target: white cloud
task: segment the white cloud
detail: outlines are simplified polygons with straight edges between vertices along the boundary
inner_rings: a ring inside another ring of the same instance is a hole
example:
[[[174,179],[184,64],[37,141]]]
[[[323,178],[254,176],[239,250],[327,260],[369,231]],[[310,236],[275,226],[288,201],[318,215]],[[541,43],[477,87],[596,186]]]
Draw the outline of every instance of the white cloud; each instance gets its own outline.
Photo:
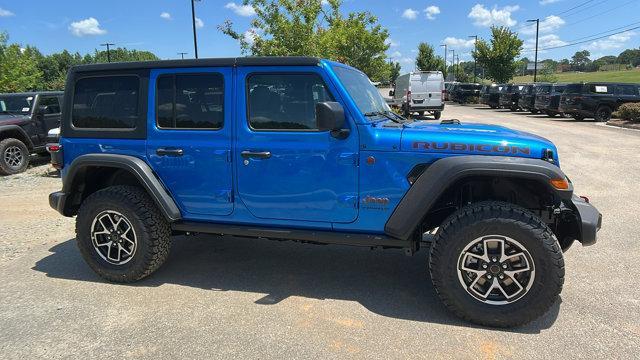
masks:
[[[452,37],[448,37],[443,40],[443,43],[453,48],[469,48],[474,47],[475,43],[475,39],[464,39]]]
[[[14,13],[8,10],[1,8],[0,9],[0,17],[10,17],[15,15]]]
[[[203,28],[205,24],[204,23],[200,18],[196,17],[195,20],[196,28]]]
[[[539,33],[548,33],[556,31],[566,23],[561,17],[555,15],[551,15],[540,21],[539,26]],[[534,35],[536,32],[536,28],[535,23],[531,23],[530,25],[525,27],[519,32],[526,35]]]
[[[544,6],[545,5],[556,3],[561,1],[563,0],[540,0],[539,3],[539,4]]]
[[[102,35],[107,33],[107,31],[101,28],[98,20],[90,16],[89,18],[75,22],[72,22],[69,27],[69,29],[73,35],[80,37],[88,35]]]
[[[490,10],[481,4],[475,4],[468,15],[468,18],[474,19],[474,25],[485,27],[489,27],[493,25],[500,26],[506,26],[510,27],[516,25],[518,22],[511,17],[513,12],[519,10],[519,6],[506,6],[502,8],[495,6]]]
[[[424,12],[428,20],[433,20],[435,19],[435,15],[440,14],[440,8],[437,6],[431,5],[424,9]]]
[[[402,57],[402,53],[399,52],[399,51],[395,51],[388,56],[393,59],[398,59]]]
[[[600,51],[616,49],[624,47],[626,42],[630,40],[630,39],[638,34],[635,32],[631,31],[613,35],[612,35],[604,39],[594,41],[582,47],[591,51]]]
[[[399,44],[395,42],[392,38],[386,38],[388,39],[384,42],[391,48],[398,47],[399,45]]]
[[[409,9],[405,9],[402,15],[402,17],[407,19],[412,20],[416,19],[418,14],[418,11],[408,8]]]
[[[321,4],[322,6],[326,6],[330,4],[329,3],[328,0],[321,0]]]
[[[226,10],[227,8],[231,10],[238,15],[245,17],[249,17],[255,15],[256,13],[254,8],[250,5],[245,5],[237,4],[234,2],[230,2],[225,5]]]
[[[171,20],[172,18],[170,13],[166,12],[162,12],[160,15],[161,18],[167,20]]]
[[[561,40],[559,36],[554,34],[549,34],[545,35],[539,36],[539,45],[538,43],[539,54],[549,52],[546,50],[540,50],[548,47],[552,47],[563,46],[569,44],[565,41]],[[524,40],[523,52],[527,55],[533,55],[535,51],[535,37]]]

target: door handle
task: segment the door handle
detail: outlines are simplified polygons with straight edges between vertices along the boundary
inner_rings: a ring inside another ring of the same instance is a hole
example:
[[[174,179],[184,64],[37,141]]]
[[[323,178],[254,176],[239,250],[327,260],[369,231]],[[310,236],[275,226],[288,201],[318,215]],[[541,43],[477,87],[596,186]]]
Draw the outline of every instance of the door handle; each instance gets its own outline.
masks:
[[[261,152],[251,151],[246,150],[241,152],[241,156],[246,159],[248,158],[267,159],[271,157],[271,152],[269,151],[259,151]]]
[[[184,153],[183,149],[172,149],[162,148],[158,148],[155,153],[159,156],[182,156]]]

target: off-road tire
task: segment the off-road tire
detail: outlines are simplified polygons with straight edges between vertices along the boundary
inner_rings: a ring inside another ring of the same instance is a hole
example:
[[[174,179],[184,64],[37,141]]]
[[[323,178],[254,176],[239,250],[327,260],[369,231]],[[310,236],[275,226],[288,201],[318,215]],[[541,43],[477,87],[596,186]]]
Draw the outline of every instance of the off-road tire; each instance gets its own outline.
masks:
[[[435,120],[439,120],[441,117],[441,111],[435,111],[433,114]]]
[[[511,106],[510,109],[511,112],[514,112],[518,111],[518,107],[516,106]]]
[[[550,111],[545,111],[546,115],[549,117],[556,117],[557,113]]]
[[[606,122],[610,120],[611,118],[612,112],[611,108],[605,105],[600,105],[597,109],[594,115],[594,118],[596,122]]]
[[[446,307],[456,315],[468,321],[485,326],[498,327],[512,327],[525,324],[545,314],[557,299],[562,289],[564,278],[564,264],[562,252],[559,243],[551,231],[542,220],[526,209],[505,202],[481,202],[466,206],[448,217],[441,226],[431,247],[429,263],[431,277],[435,290]],[[488,235],[499,235],[509,237],[516,240],[526,248],[534,263],[535,275],[530,288],[523,296],[510,303],[501,305],[488,304],[472,297],[462,285],[458,276],[458,261],[463,249],[476,239]]]
[[[113,282],[126,283],[137,281],[148,276],[158,269],[165,261],[169,255],[171,230],[170,226],[154,203],[142,188],[134,186],[112,186],[95,192],[84,200],[78,212],[76,223],[76,242],[84,259],[94,272],[105,279]],[[136,235],[137,247],[130,261],[124,264],[118,265],[111,264],[101,257],[92,242],[91,231],[92,224],[97,215],[105,211],[115,211],[123,215],[131,224]]]
[[[0,141],[0,175],[11,175],[20,173],[25,171],[29,164],[29,159],[30,153],[26,145],[21,141],[17,139],[13,138],[7,138]],[[5,155],[8,150],[19,151],[22,157],[22,161],[16,166],[13,166],[7,162]]]
[[[583,121],[585,117],[581,115],[573,115],[573,119],[579,121]]]
[[[530,112],[531,114],[535,114],[534,115],[539,113],[539,110],[535,109],[531,109]]]

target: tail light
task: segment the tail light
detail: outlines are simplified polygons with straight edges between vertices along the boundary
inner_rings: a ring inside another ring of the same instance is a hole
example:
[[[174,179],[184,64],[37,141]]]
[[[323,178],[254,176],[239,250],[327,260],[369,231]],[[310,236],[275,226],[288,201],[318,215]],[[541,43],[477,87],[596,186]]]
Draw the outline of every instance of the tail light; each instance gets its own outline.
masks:
[[[55,168],[59,170],[63,168],[64,163],[63,160],[63,156],[62,145],[56,143],[46,144],[46,150],[50,153],[51,157],[51,165]]]
[[[411,92],[412,91],[408,90],[406,95],[407,99],[407,103],[410,103],[411,101]]]

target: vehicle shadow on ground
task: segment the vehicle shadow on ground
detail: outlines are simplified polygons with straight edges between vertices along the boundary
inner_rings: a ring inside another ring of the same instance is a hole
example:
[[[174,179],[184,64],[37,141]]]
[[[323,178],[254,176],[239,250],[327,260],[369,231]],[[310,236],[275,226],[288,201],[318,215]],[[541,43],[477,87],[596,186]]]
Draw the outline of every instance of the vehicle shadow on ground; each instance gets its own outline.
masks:
[[[465,327],[476,327],[449,313],[440,302],[430,282],[427,267],[428,250],[424,249],[411,258],[399,250],[371,250],[364,248],[341,246],[326,246],[230,237],[200,235],[189,237],[174,237],[170,257],[163,267],[150,277],[134,284],[113,286],[155,287],[164,284],[174,284],[218,291],[237,291],[267,294],[254,303],[258,305],[276,304],[292,296],[320,299],[337,299],[357,302],[370,311],[383,316],[414,321],[444,324]],[[49,250],[53,253],[36,262],[33,269],[54,278],[93,282],[105,282],[94,273],[82,259],[74,239],[56,245]],[[537,333],[552,326],[559,314],[560,299],[545,316],[526,326],[503,331],[523,333]]]

